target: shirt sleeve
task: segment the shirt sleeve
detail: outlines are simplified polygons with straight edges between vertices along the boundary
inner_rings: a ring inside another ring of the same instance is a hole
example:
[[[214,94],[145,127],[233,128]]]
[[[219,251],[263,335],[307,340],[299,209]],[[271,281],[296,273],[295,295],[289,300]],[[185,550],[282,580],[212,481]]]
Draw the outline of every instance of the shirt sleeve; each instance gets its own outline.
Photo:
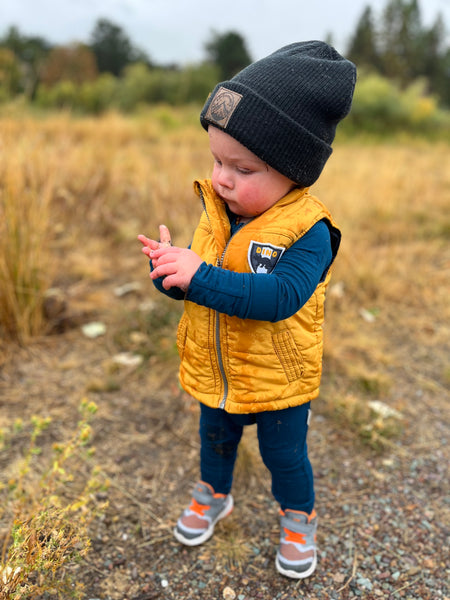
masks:
[[[167,290],[163,287],[162,283],[165,277],[159,277],[152,281],[154,285],[157,290],[169,297],[176,300],[181,300],[185,298],[185,292],[181,288],[177,287],[172,287]],[[150,259],[150,270],[153,271],[153,265]]]
[[[241,318],[276,322],[288,318],[297,312],[311,296],[319,283],[324,277],[332,261],[332,255],[329,229],[325,222],[321,221],[283,253],[275,268],[270,274],[254,273],[239,273],[202,263],[193,278],[186,295],[186,299],[232,316]]]

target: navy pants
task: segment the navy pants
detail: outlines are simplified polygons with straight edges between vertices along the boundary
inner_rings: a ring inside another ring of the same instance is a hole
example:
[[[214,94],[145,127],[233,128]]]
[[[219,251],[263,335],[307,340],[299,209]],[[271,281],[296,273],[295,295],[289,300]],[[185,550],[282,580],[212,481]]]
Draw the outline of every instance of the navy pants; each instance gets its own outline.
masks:
[[[201,479],[212,486],[216,493],[228,494],[231,490],[234,466],[238,447],[245,425],[256,424],[260,451],[262,459],[272,476],[272,493],[282,510],[289,509],[303,511],[310,515],[314,506],[314,489],[312,468],[307,453],[307,436],[310,402],[299,406],[277,411],[271,411],[245,415],[230,414],[220,409],[213,409],[201,404],[200,427],[201,449],[200,459],[201,465]]]

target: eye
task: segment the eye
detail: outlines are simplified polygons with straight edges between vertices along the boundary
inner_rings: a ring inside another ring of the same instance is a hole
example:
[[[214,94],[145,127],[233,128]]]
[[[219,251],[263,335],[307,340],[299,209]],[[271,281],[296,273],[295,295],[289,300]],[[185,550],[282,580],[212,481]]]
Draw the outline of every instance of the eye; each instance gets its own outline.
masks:
[[[253,173],[254,172],[250,169],[242,167],[237,167],[236,169],[240,174],[245,175],[249,175]]]

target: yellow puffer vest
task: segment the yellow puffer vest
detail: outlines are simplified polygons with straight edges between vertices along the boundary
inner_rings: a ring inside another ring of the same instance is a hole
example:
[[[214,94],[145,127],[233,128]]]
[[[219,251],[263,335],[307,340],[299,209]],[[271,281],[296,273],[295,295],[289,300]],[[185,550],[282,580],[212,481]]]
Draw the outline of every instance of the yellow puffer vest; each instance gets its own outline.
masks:
[[[232,317],[186,300],[185,309],[178,328],[177,343],[180,356],[180,381],[183,388],[196,399],[212,408],[220,407],[231,413],[247,413],[277,410],[304,403],[318,396],[322,365],[322,332],[325,292],[330,276],[329,271],[324,282],[320,283],[312,296],[302,308],[290,318],[275,323]],[[331,215],[322,203],[310,195],[307,188],[295,189],[262,214],[245,225],[231,239],[229,221],[223,201],[216,195],[209,179],[193,183],[197,192],[202,199],[205,209],[195,232],[191,248],[208,263],[238,272],[251,272],[249,247],[253,247],[253,255],[282,252],[293,244],[319,220],[326,219],[335,227]]]

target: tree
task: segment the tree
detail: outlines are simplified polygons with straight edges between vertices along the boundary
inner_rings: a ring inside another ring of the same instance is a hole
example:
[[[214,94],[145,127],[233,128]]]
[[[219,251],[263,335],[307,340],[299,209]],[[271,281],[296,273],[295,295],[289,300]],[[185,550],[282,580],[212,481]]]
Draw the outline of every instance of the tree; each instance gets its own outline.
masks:
[[[252,60],[247,50],[245,42],[243,38],[240,34],[232,31],[221,35],[213,31],[210,41],[205,44],[205,49],[207,53],[209,61],[216,65],[219,70],[221,79],[225,80],[232,77],[243,68],[250,64]]]
[[[50,52],[42,68],[41,82],[49,86],[51,86],[60,81],[70,81],[78,85],[86,81],[92,81],[98,76],[98,72],[95,57],[92,51],[86,46],[82,44],[74,44],[69,46],[61,46],[53,48]]]
[[[439,14],[434,24],[429,30],[425,31],[422,37],[421,58],[421,71],[427,78],[429,82],[431,91],[435,92],[443,103],[450,107],[450,50],[446,45],[446,34],[445,25],[442,16]]]
[[[9,99],[15,95],[20,91],[20,65],[18,60],[14,53],[9,48],[0,48],[0,101]]]
[[[395,77],[404,84],[409,82],[420,75],[420,49],[423,32],[420,12],[417,0],[390,0],[385,7],[382,19],[382,28],[380,32],[381,56],[383,73],[389,77]]]
[[[427,91],[438,95],[442,104],[450,106],[450,50],[446,41],[446,30],[442,17],[439,15],[434,25],[428,29],[422,25],[419,7],[417,0],[388,0],[376,27],[369,7],[365,9],[358,23],[354,36],[351,38],[347,54],[358,66],[362,65],[370,67],[389,79],[395,79],[404,89],[417,79],[424,79],[428,84]]]
[[[380,65],[380,59],[377,47],[377,36],[371,7],[367,6],[363,12],[361,17],[358,23],[354,34],[350,41],[348,53],[348,58],[354,62],[358,66],[362,65],[366,67],[378,69]]]
[[[52,46],[44,39],[40,37],[29,37],[21,35],[17,27],[11,26],[7,32],[4,38],[0,40],[0,45],[11,50],[20,62],[22,69],[22,75],[21,88],[29,98],[33,98],[35,94],[39,81],[41,70],[46,57]]]
[[[118,77],[127,65],[137,62],[144,62],[148,64],[149,60],[145,53],[137,48],[135,48],[127,35],[121,27],[106,19],[99,19],[96,24],[92,33],[90,47],[96,57],[98,68],[100,72],[108,72]]]

